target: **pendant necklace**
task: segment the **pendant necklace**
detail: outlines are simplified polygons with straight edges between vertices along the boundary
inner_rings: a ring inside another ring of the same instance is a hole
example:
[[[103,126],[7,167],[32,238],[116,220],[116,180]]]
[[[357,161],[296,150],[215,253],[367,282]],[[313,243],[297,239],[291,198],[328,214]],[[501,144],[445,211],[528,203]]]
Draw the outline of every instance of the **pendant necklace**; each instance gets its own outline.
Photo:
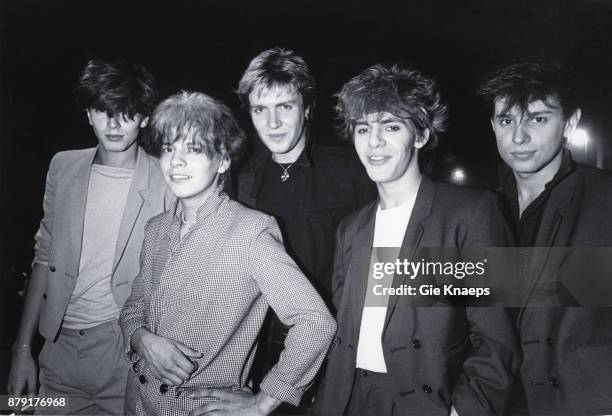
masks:
[[[280,178],[282,182],[286,182],[291,176],[289,172],[288,171],[293,165],[296,162],[294,162],[290,164],[286,167],[282,164],[278,162],[276,162],[281,168],[283,171],[283,172],[280,177]]]

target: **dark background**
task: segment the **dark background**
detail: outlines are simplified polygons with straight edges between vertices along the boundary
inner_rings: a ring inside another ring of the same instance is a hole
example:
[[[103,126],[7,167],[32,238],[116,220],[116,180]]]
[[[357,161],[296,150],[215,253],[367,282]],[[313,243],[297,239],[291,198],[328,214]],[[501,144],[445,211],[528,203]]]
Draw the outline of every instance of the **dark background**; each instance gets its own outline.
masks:
[[[584,100],[582,126],[587,129],[593,141],[589,152],[577,148],[575,158],[595,165],[597,145],[606,168],[612,166],[612,152],[607,133],[612,130],[612,2],[605,0],[505,0],[301,1],[129,1],[0,0],[0,89],[1,93],[0,190],[0,319],[0,393],[4,388],[8,359],[20,311],[20,300],[15,292],[22,284],[21,272],[29,272],[34,235],[42,212],[41,204],[47,167],[53,153],[61,150],[94,146],[96,141],[83,113],[73,104],[72,87],[85,62],[90,58],[115,59],[124,58],[145,64],[158,78],[162,98],[182,89],[200,90],[227,102],[240,116],[246,129],[251,129],[233,92],[249,60],[264,49],[279,45],[293,50],[308,62],[319,84],[318,101],[313,128],[315,139],[328,144],[336,142],[331,97],[347,79],[372,64],[403,61],[437,78],[451,109],[450,129],[442,138],[434,174],[445,180],[453,167],[465,168],[467,185],[495,186],[498,159],[486,112],[473,94],[483,76],[501,65],[528,59],[554,59],[574,66]]]

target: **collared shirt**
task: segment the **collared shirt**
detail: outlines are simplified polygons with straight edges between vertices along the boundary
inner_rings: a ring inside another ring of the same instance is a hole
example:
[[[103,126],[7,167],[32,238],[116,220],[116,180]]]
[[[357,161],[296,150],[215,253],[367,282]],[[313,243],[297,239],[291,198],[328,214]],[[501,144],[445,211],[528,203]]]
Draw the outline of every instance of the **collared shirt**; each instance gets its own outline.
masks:
[[[512,216],[511,225],[515,234],[517,241],[521,247],[534,247],[545,206],[548,199],[554,187],[562,181],[575,167],[568,150],[564,150],[561,165],[559,169],[551,181],[546,184],[544,189],[525,209],[522,214],[520,212],[516,179],[513,173],[510,171],[504,181],[503,186],[503,192],[508,201]]]
[[[335,245],[335,235],[337,226],[343,218],[376,197],[376,189],[358,159],[347,149],[339,147],[321,146],[312,143],[306,147],[292,166],[287,169],[290,176],[284,183],[281,178],[283,171],[272,159],[270,152],[265,149],[247,162],[237,176],[235,187],[237,199],[248,206],[261,210],[275,216],[281,228],[288,251],[326,301],[331,304],[331,278]]]

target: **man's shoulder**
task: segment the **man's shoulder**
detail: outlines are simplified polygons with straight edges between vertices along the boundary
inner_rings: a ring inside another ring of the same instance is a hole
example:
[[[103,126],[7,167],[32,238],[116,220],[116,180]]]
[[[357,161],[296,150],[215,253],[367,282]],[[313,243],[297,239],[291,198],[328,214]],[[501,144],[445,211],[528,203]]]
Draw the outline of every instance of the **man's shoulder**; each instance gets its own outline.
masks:
[[[464,211],[469,213],[477,205],[487,202],[492,202],[497,201],[499,197],[495,193],[491,191],[477,188],[461,186],[444,182],[434,182],[436,190],[433,205],[433,209],[450,210],[455,213]]]
[[[51,163],[58,167],[73,166],[75,163],[82,162],[84,163],[89,161],[93,156],[97,148],[93,147],[94,148],[78,149],[69,150],[61,151],[57,152],[53,157]]]
[[[366,203],[367,204],[347,215],[338,225],[338,233],[342,235],[348,235],[350,237],[356,234],[363,222],[369,218],[375,216],[378,203],[378,199]]]
[[[324,164],[335,168],[354,167],[362,167],[355,152],[350,148],[342,146],[335,146],[327,145],[323,146],[319,145],[313,145],[311,149],[311,155],[316,165],[317,164]]]

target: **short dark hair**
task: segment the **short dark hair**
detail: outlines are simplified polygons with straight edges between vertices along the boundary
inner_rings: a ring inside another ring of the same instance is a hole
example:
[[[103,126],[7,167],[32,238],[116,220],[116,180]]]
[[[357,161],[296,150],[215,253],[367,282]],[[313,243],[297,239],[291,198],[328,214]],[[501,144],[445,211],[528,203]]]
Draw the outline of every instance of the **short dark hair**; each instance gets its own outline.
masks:
[[[219,101],[205,94],[198,92],[182,91],[162,101],[153,112],[149,123],[151,136],[155,153],[159,154],[163,145],[173,143],[179,140],[189,140],[202,145],[205,154],[210,158],[227,158],[235,161],[240,155],[246,136],[229,108]]]
[[[91,108],[108,114],[112,116],[121,114],[131,119],[137,114],[147,116],[151,113],[158,101],[158,93],[156,81],[152,74],[145,68],[137,64],[125,61],[113,62],[107,62],[92,58],[85,66],[75,86],[75,93],[78,104],[83,108]]]
[[[347,137],[352,139],[356,121],[370,113],[388,112],[400,118],[409,120],[420,134],[426,129],[430,130],[429,139],[426,148],[433,148],[437,143],[439,133],[445,131],[448,114],[447,106],[443,103],[435,80],[416,70],[397,64],[390,66],[381,64],[377,64],[368,68],[344,84],[341,90],[337,95],[338,99],[336,109],[340,117],[342,133]]]
[[[277,47],[262,52],[251,61],[239,82],[237,93],[244,107],[249,108],[249,95],[254,91],[260,91],[264,88],[286,87],[301,94],[305,106],[312,114],[315,104],[316,84],[313,76],[303,58],[294,54],[292,50]]]
[[[524,62],[509,65],[497,71],[484,82],[476,93],[485,100],[489,106],[489,111],[493,114],[495,102],[501,99],[505,100],[505,111],[517,106],[523,111],[527,110],[529,103],[539,100],[546,102],[552,97],[557,98],[565,116],[569,116],[579,107],[573,79],[567,69],[555,62]]]

